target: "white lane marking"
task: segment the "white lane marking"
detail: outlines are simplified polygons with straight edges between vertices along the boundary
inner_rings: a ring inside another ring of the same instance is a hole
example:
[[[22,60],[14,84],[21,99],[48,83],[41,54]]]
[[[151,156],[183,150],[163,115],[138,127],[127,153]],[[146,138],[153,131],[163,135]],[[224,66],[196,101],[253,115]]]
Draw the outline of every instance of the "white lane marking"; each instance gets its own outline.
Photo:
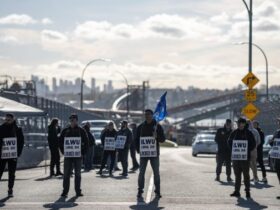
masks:
[[[146,203],[150,203],[152,199],[152,194],[154,183],[154,175],[152,174],[149,181],[148,191],[146,197],[146,201],[145,199]]]

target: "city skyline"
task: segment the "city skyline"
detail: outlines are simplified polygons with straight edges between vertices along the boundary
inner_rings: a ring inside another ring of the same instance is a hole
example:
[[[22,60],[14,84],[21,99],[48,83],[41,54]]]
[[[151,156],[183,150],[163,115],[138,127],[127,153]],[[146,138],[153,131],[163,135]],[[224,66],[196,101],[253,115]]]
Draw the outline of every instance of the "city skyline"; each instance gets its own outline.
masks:
[[[20,2],[15,0],[3,0],[0,13],[0,73],[4,74],[8,69],[14,76],[29,78],[32,73],[51,80],[51,75],[72,80],[80,76],[85,64],[96,58],[111,58],[111,63],[96,63],[88,67],[84,80],[89,84],[91,77],[95,77],[100,85],[109,79],[113,80],[116,87],[121,88],[125,87],[122,77],[116,72],[121,71],[128,79],[131,84],[138,84],[145,80],[149,80],[152,87],[174,87],[179,86],[186,88],[191,85],[202,88],[215,88],[222,89],[234,87],[241,83],[241,79],[248,71],[247,62],[248,58],[247,46],[232,45],[236,42],[243,42],[248,40],[248,20],[245,7],[241,1],[221,0],[214,1],[177,0],[175,5],[166,0],[158,0],[135,2],[125,0],[117,2],[110,0],[100,2],[87,0],[79,1],[73,0],[51,1],[41,1],[29,0]],[[280,60],[276,57],[280,52],[280,40],[278,35],[280,31],[280,2],[276,0],[254,0],[254,42],[262,47],[267,54],[269,62],[270,85],[278,85]],[[265,62],[261,53],[253,49],[253,71],[261,80],[260,85],[265,84]]]

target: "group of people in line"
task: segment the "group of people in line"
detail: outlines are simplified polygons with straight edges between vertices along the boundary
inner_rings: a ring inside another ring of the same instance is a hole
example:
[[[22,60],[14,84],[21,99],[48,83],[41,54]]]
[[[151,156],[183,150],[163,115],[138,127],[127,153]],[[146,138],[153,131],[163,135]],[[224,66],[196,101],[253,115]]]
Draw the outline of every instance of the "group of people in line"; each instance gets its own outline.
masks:
[[[101,134],[101,139],[103,151],[100,169],[97,173],[102,176],[106,163],[109,170],[109,175],[112,176],[117,164],[116,156],[120,161],[122,166],[122,171],[121,176],[128,177],[128,155],[130,149],[133,165],[131,170],[136,171],[139,167],[138,188],[137,198],[141,199],[144,191],[145,175],[147,164],[150,161],[154,175],[155,191],[156,198],[161,198],[160,185],[159,160],[159,143],[165,141],[165,137],[163,129],[154,119],[152,110],[148,109],[145,112],[145,121],[136,128],[135,123],[131,132],[127,121],[122,121],[120,129],[117,131],[114,127],[113,122],[109,122]],[[79,126],[78,114],[71,114],[69,118],[69,125],[62,130],[60,130],[58,118],[53,119],[48,127],[48,142],[51,155],[50,168],[50,177],[55,176],[63,176],[63,186],[62,197],[67,197],[70,186],[70,178],[74,172],[74,181],[76,196],[83,196],[81,188],[81,171],[84,164],[84,171],[91,171],[93,164],[93,157],[95,142],[95,138],[92,134],[90,128],[90,123],[86,123],[83,127]],[[7,163],[8,165],[9,180],[8,185],[8,196],[13,197],[13,188],[15,180],[15,176],[17,161],[22,152],[24,144],[24,136],[21,128],[17,126],[15,118],[13,114],[6,114],[5,121],[0,127],[0,181]],[[60,152],[64,157],[63,173],[60,167]],[[140,154],[140,166],[136,158],[135,151]]]
[[[239,118],[237,122],[237,129],[233,130],[233,125],[231,120],[227,119],[223,128],[219,128],[216,133],[215,140],[217,144],[218,148],[216,159],[216,181],[221,181],[220,177],[222,170],[222,166],[225,165],[226,169],[227,181],[232,183],[231,172],[231,166],[233,167],[235,178],[235,191],[229,196],[236,197],[241,197],[240,190],[241,187],[242,173],[244,178],[245,192],[247,198],[251,198],[250,189],[250,167],[253,174],[253,180],[256,184],[260,181],[258,177],[257,163],[261,169],[262,173],[262,178],[261,182],[266,183],[268,182],[266,175],[266,171],[263,160],[263,147],[265,139],[264,133],[260,127],[260,123],[257,121],[250,121],[243,118]],[[280,140],[280,117],[277,120],[278,127],[269,143],[272,147],[275,145],[276,141]],[[276,158],[275,157],[274,162],[279,182],[280,182],[280,159]],[[280,196],[277,196],[277,199],[280,199]]]
[[[160,150],[159,143],[165,142],[165,137],[163,129],[154,119],[152,110],[148,109],[145,112],[145,121],[131,131],[128,126],[128,121],[121,121],[121,127],[118,131],[114,128],[114,124],[111,121],[102,132],[101,137],[103,152],[100,169],[97,174],[102,175],[108,159],[110,157],[109,174],[112,177],[116,163],[116,151],[122,166],[122,170],[121,176],[127,177],[128,173],[128,154],[130,149],[133,162],[133,170],[139,169],[137,198],[141,199],[144,191],[145,175],[147,165],[150,161],[154,176],[155,192],[156,198],[161,198],[160,183],[159,160]],[[267,184],[266,170],[263,161],[263,154],[264,134],[258,121],[252,122],[240,117],[237,122],[237,129],[233,130],[232,121],[228,118],[223,128],[218,129],[215,137],[218,147],[216,173],[216,181],[221,181],[220,177],[223,165],[226,165],[227,182],[232,182],[231,173],[231,163],[233,167],[235,178],[235,191],[229,196],[240,197],[241,179],[243,173],[246,197],[250,199],[250,168],[252,169],[253,175],[253,181],[256,183],[260,181],[257,173],[257,162],[262,170],[262,182]],[[83,127],[79,126],[78,115],[72,114],[69,118],[69,125],[61,131],[58,125],[58,119],[53,119],[48,128],[48,140],[51,153],[50,172],[50,176],[58,176],[63,175],[63,186],[62,197],[67,197],[70,185],[70,178],[74,169],[76,196],[83,196],[81,188],[81,171],[83,161],[85,171],[90,171],[92,168],[93,152],[95,143],[95,139],[90,130],[90,124],[86,123]],[[0,181],[7,164],[8,166],[8,196],[12,197],[18,158],[22,154],[24,143],[24,137],[22,129],[17,124],[13,114],[6,114],[5,121],[0,127]],[[277,120],[278,127],[269,143],[273,146],[276,142],[280,142],[280,117]],[[278,158],[274,158],[275,168],[280,183],[280,153]],[[64,155],[64,163],[63,174],[60,168],[60,153]],[[135,149],[140,155],[140,167],[135,156]],[[53,171],[56,167],[56,173]],[[276,199],[280,199],[279,195]]]

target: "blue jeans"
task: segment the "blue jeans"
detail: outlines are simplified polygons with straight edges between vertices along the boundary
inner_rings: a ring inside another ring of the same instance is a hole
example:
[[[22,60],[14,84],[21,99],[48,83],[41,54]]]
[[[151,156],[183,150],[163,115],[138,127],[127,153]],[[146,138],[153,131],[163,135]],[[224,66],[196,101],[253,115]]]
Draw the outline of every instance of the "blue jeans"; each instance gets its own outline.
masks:
[[[154,176],[155,192],[155,193],[160,194],[160,178],[159,165],[160,165],[159,161],[159,157],[152,157],[150,158],[140,158],[140,170],[138,180],[138,191],[139,193],[143,193],[143,191],[145,183],[145,175],[146,169],[148,162],[149,160],[153,171]]]

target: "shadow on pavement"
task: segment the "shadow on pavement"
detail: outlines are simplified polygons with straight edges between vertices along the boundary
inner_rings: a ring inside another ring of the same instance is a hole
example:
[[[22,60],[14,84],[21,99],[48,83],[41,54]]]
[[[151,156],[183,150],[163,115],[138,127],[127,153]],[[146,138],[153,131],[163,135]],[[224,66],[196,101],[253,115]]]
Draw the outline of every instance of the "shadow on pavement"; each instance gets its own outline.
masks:
[[[275,187],[273,186],[268,184],[262,183],[256,183],[253,185],[251,184],[252,187],[257,189],[270,188]]]
[[[143,199],[142,197],[142,199],[138,199],[137,204],[135,205],[130,206],[130,209],[134,209],[137,210],[142,209],[146,209],[151,210],[149,209],[157,210],[164,209],[164,207],[159,207],[159,199],[155,198],[149,203],[145,203]]]
[[[233,182],[231,182],[219,181],[220,184],[224,186],[233,186],[236,184]]]
[[[53,203],[51,203],[43,205],[43,207],[48,209],[51,210],[58,210],[64,208],[62,209],[67,208],[72,208],[78,206],[77,202],[76,204],[75,202],[78,197],[75,196],[71,198],[67,201],[66,202],[66,198],[61,197],[56,201]]]
[[[11,197],[8,196],[0,200],[0,208],[5,206],[5,202],[9,200]]]
[[[35,179],[35,181],[44,181],[52,179],[63,179],[63,176],[54,176],[52,177],[48,176],[46,177]]]
[[[238,198],[237,202],[239,203],[235,204],[240,207],[245,208],[252,210],[260,210],[268,208],[268,206],[265,206],[258,203],[252,199],[245,200],[244,198]]]

